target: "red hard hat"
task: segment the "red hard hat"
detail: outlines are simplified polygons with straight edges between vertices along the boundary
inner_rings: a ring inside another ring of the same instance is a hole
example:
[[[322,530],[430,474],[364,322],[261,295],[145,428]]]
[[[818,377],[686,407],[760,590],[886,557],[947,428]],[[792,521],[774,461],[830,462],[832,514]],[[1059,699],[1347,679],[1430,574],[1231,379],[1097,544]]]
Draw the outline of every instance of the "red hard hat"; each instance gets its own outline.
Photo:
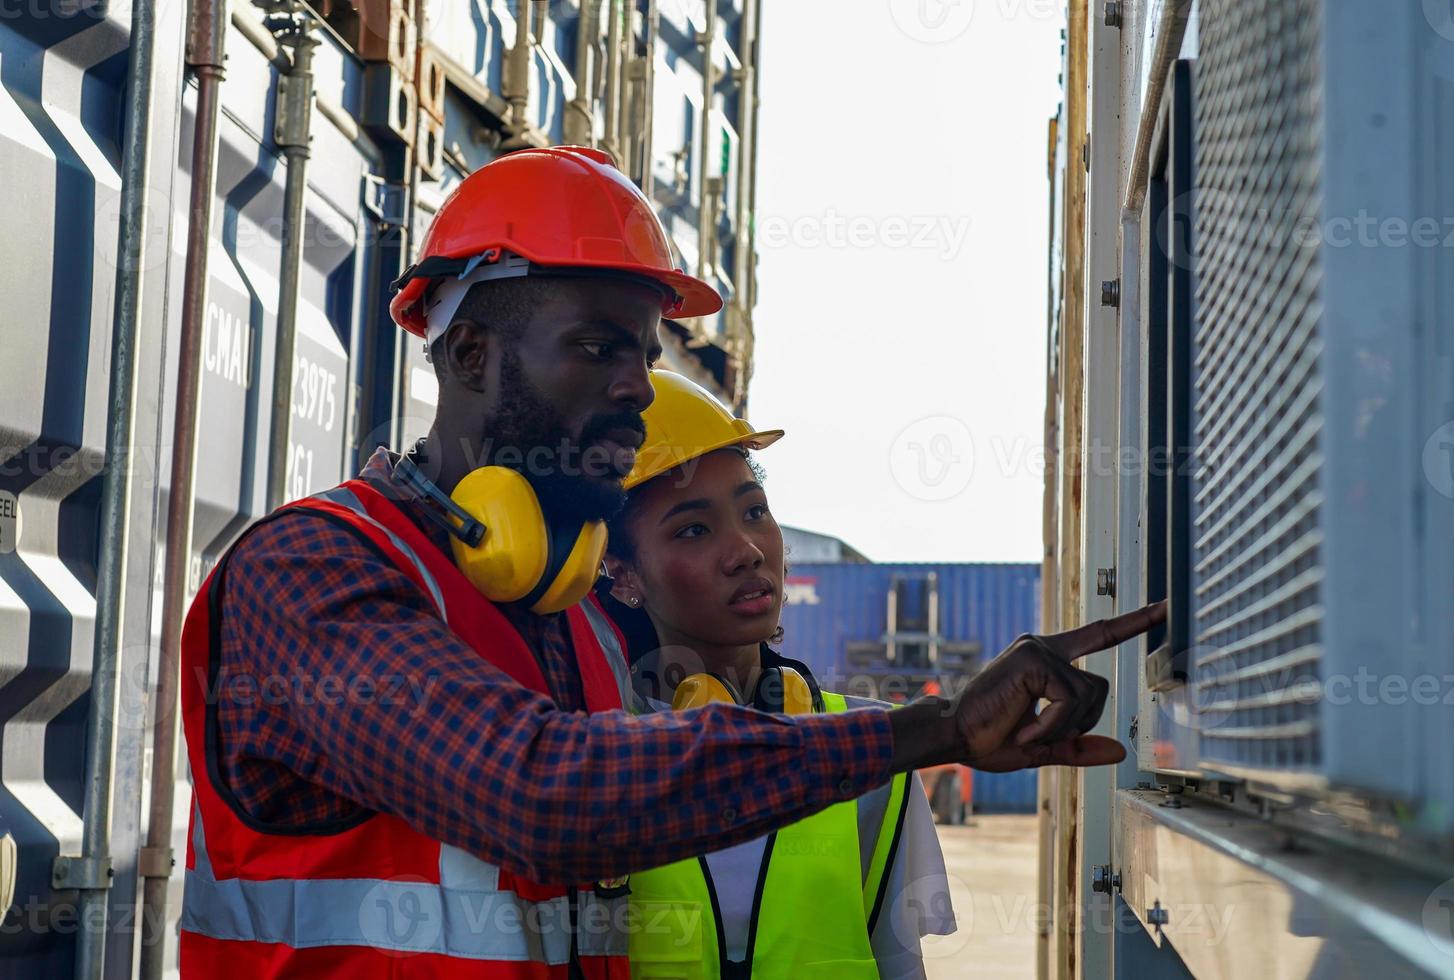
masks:
[[[390,311],[395,323],[420,337],[426,336],[425,293],[430,280],[460,275],[472,258],[494,263],[510,253],[542,267],[612,270],[651,279],[670,289],[671,297],[664,303],[663,316],[672,319],[713,314],[722,308],[722,299],[713,287],[675,267],[666,233],[644,193],[615,167],[608,153],[575,145],[515,151],[487,164],[464,179],[441,205],[421,245],[420,260],[395,282]]]

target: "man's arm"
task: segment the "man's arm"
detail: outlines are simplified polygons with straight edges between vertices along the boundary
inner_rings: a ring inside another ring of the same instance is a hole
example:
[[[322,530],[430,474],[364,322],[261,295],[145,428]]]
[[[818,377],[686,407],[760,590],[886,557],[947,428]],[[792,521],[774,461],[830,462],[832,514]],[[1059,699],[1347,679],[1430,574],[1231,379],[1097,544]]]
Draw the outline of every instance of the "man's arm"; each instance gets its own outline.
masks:
[[[249,724],[223,725],[222,753],[276,761],[308,781],[368,809],[395,814],[426,834],[540,881],[582,881],[636,871],[760,836],[835,802],[853,798],[888,779],[892,742],[889,713],[875,709],[799,719],[722,705],[637,718],[620,711],[591,715],[563,711],[484,661],[443,624],[413,582],[344,530],[305,514],[278,518],[255,530],[232,555],[225,579],[223,626],[228,683],[219,686],[219,699],[259,688],[237,682],[238,676],[283,677],[265,706],[276,722],[269,738],[250,738]],[[222,717],[250,718],[235,708]]]

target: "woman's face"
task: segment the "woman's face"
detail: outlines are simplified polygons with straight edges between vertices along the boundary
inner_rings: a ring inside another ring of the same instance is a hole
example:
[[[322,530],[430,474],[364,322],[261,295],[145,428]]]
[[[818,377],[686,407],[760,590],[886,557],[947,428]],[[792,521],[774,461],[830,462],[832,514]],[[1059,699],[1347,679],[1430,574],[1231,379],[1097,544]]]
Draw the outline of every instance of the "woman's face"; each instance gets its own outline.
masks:
[[[784,550],[781,530],[768,508],[764,490],[741,453],[728,448],[701,457],[687,479],[685,467],[644,484],[633,498],[627,524],[637,552],[633,564],[611,570],[626,590],[639,594],[660,631],[709,645],[750,645],[769,639],[778,628],[783,596]]]

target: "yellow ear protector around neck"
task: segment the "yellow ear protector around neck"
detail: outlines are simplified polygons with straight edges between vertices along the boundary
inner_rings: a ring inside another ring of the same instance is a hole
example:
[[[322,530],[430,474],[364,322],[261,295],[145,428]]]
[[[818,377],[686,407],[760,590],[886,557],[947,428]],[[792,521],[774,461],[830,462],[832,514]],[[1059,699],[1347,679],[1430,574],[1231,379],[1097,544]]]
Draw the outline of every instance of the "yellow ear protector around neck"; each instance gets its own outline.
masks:
[[[677,685],[671,706],[677,710],[721,702],[748,705],[764,711],[791,714],[811,714],[815,710],[811,688],[801,673],[790,666],[763,668],[751,700],[745,700],[729,680],[713,673],[698,673],[687,676]]]
[[[535,491],[523,474],[503,466],[483,466],[466,475],[449,496],[430,480],[405,455],[394,468],[394,477],[419,497],[436,504],[441,510],[427,509],[428,517],[449,531],[455,563],[466,577],[487,599],[499,603],[519,603],[538,615],[562,611],[584,600],[597,580],[607,544],[607,531],[604,521],[564,522],[545,515]]]

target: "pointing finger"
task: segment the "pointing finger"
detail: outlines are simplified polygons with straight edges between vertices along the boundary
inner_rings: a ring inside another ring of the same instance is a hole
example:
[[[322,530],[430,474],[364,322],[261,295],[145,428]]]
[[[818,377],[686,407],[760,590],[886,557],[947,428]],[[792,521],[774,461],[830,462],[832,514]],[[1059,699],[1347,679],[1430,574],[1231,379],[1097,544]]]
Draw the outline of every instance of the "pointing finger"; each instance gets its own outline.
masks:
[[[1155,626],[1165,622],[1167,615],[1167,603],[1163,601],[1108,619],[1100,620],[1069,631],[1044,637],[1046,645],[1069,661],[1089,654],[1109,649],[1146,632]]]
[[[1047,746],[1049,758],[1041,765],[1059,765],[1083,767],[1117,764],[1127,757],[1126,748],[1115,739],[1104,736],[1088,735],[1067,740]]]

